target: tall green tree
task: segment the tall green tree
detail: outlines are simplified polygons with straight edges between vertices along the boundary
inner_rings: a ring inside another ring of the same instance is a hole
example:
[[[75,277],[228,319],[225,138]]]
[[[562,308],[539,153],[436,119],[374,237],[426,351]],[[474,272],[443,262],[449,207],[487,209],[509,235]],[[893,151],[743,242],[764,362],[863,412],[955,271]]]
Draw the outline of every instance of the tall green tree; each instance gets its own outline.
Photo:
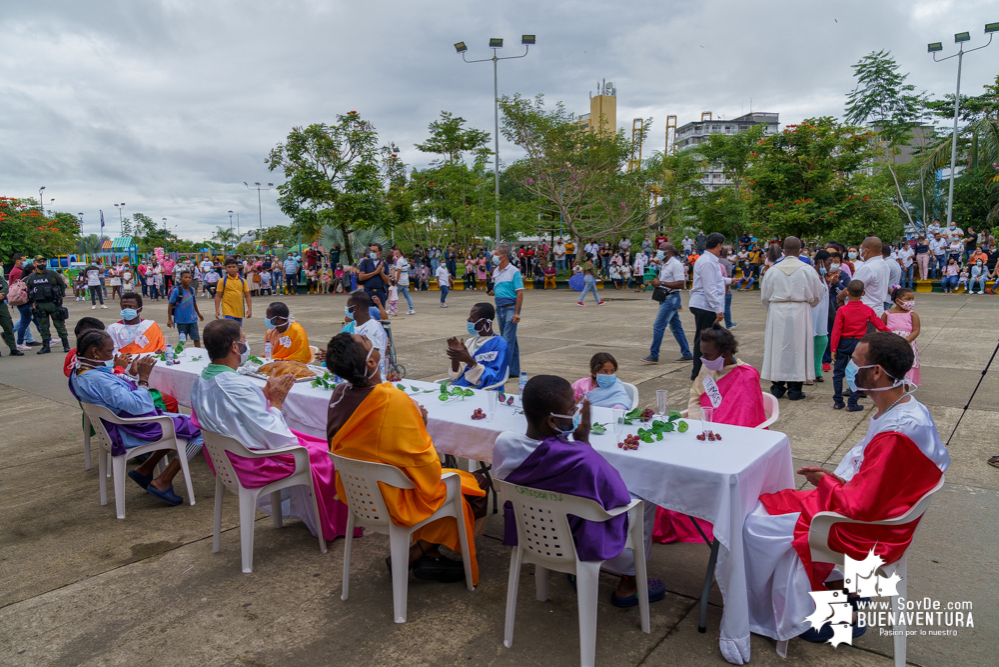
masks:
[[[363,119],[355,110],[338,116],[336,124],[320,123],[292,129],[285,142],[276,146],[265,161],[271,171],[282,170],[287,180],[277,187],[280,194],[278,201],[282,211],[293,220],[293,229],[301,232],[304,240],[312,241],[325,226],[332,226],[346,239],[356,230],[382,226],[385,222],[378,136],[372,123]],[[347,261],[352,263],[351,249],[347,246]]]
[[[830,117],[806,120],[760,140],[751,156],[753,160],[745,175],[750,188],[749,215],[753,229],[762,234],[783,236],[792,235],[807,239],[859,239],[871,234],[884,238],[896,238],[902,231],[901,221],[892,211],[891,193],[868,173],[870,165],[878,150],[875,134],[863,128],[842,124]]]
[[[35,254],[55,255],[73,252],[80,235],[80,223],[76,216],[66,213],[43,214],[40,210],[37,200],[29,198],[0,197],[0,258],[9,262],[13,253],[22,253],[29,257]]]
[[[643,169],[625,170],[634,155],[633,141],[621,130],[614,132],[591,130],[559,102],[554,108],[546,108],[541,94],[533,99],[517,96],[500,98],[500,109],[503,115],[502,131],[505,137],[522,148],[526,155],[510,166],[509,171],[532,197],[539,212],[555,211],[573,236],[580,238],[626,236],[647,228],[650,205],[649,176]],[[642,135],[637,141],[643,140],[652,122],[649,118],[643,125]]]

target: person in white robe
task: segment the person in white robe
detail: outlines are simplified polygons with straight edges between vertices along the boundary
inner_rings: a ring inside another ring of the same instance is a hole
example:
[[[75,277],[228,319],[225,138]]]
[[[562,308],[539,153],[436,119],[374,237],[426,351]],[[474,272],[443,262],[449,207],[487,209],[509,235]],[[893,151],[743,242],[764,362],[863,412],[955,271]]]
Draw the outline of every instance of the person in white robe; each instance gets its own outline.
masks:
[[[906,391],[905,369],[896,363],[889,376],[886,349],[896,344],[883,331],[868,335],[854,353],[854,361],[864,369],[857,374],[857,385],[869,391],[877,409],[862,440],[847,453],[833,472],[809,466],[797,471],[819,488],[811,491],[788,491],[763,496],[744,523],[743,533],[751,631],[781,641],[801,635],[810,641],[824,641],[832,627],[812,628],[805,619],[817,609],[809,593],[815,589],[815,572],[820,564],[803,562],[799,549],[806,548],[807,526],[799,525],[806,532],[796,535],[802,512],[771,513],[789,497],[804,499],[809,510],[808,522],[816,510],[835,511],[866,522],[897,517],[937,483],[950,464],[949,452],[941,441],[929,410]],[[873,538],[867,532],[857,545],[872,544],[880,556],[883,549],[896,549],[885,561],[889,564],[898,560],[909,542],[889,533]],[[727,660],[737,665],[749,661],[749,638],[722,649]],[[817,499],[831,491],[840,503],[845,496],[854,498],[852,503],[830,506]],[[834,588],[844,576],[835,568],[823,579]],[[856,508],[867,502],[866,517],[853,516],[844,507]],[[880,345],[881,352],[871,350],[872,345]],[[897,542],[892,548],[887,545],[893,538]],[[904,355],[904,350],[897,350],[896,358]],[[907,475],[897,474],[903,465]],[[836,534],[830,532],[830,547]],[[854,627],[854,637],[863,631]],[[879,486],[870,488],[873,479]]]
[[[801,248],[801,241],[795,237],[787,237],[783,244],[784,256],[764,275],[761,285],[762,302],[767,311],[764,358],[760,378],[771,381],[771,394],[780,399],[786,392],[790,400],[799,400],[805,397],[802,388],[803,382],[814,380],[814,351],[812,310],[827,294],[826,287],[813,269],[798,258]]]

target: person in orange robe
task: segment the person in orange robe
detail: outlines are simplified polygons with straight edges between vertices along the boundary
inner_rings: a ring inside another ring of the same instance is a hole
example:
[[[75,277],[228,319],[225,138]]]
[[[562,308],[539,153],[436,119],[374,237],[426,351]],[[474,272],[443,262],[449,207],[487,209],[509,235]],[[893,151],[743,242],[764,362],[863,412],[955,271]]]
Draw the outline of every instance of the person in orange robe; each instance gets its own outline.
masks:
[[[269,305],[266,312],[265,323],[268,330],[264,339],[272,344],[271,358],[277,360],[289,360],[309,364],[312,360],[312,353],[310,349],[308,338],[304,329],[300,324],[293,322],[287,305],[281,302],[274,302]]]
[[[340,333],[331,340],[326,351],[327,364],[335,374],[347,380],[336,388],[330,402],[327,431],[332,452],[340,456],[392,465],[400,469],[416,486],[412,489],[381,488],[392,519],[397,525],[412,526],[430,517],[446,500],[446,488],[441,479],[442,472],[456,472],[461,476],[465,525],[468,536],[469,553],[462,555],[470,560],[473,586],[479,582],[474,540],[474,514],[468,498],[484,498],[485,493],[474,476],[466,472],[442,468],[438,454],[426,429],[426,410],[416,405],[407,395],[391,384],[383,383],[380,374],[380,352],[366,337],[356,334]],[[459,581],[465,577],[462,563],[443,557],[436,549],[441,544],[459,553],[461,549],[456,521],[452,516],[429,523],[413,533],[414,543],[410,550],[410,566],[417,578],[441,581]],[[339,497],[346,497],[338,472],[336,482]]]
[[[142,295],[132,292],[123,294],[120,299],[122,319],[108,326],[106,330],[114,342],[116,355],[125,353],[133,355],[158,352],[164,349],[166,341],[159,326],[155,321],[142,319],[140,315],[143,308]]]

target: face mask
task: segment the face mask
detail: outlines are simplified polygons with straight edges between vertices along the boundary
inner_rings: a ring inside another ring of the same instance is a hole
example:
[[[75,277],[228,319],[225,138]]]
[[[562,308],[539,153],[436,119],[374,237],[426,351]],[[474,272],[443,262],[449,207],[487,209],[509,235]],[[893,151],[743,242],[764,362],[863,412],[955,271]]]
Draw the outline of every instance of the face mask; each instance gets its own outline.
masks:
[[[365,366],[370,359],[370,358],[373,353],[377,348],[372,343],[372,346],[368,353],[367,353],[365,361]],[[370,378],[374,376],[374,374],[378,372],[378,366],[376,365],[374,370],[370,373],[366,373],[366,378]]]
[[[975,264],[980,267],[981,265],[982,267],[982,261],[981,263],[980,261]]]
[[[857,253],[855,252],[849,252],[848,255],[850,259],[856,259],[857,257]]]
[[[599,388],[606,388],[611,386],[617,381],[616,374],[598,374],[596,377],[596,382]]]
[[[826,275],[827,271],[827,269],[823,267],[820,267],[820,274],[822,275]]]
[[[657,251],[656,256],[659,261],[663,260],[665,255],[663,251],[659,250],[661,251]]]
[[[855,362],[851,359],[848,363],[845,370],[845,374],[848,384],[852,391],[863,391],[867,392],[874,391],[886,391],[905,384],[905,378],[895,380],[894,384],[889,387],[869,388],[856,386],[856,377],[859,371],[863,369],[876,367],[878,365],[868,365],[861,367],[857,366]]]
[[[907,311],[911,311],[914,307],[914,300],[912,301],[908,301],[900,302],[899,305],[903,310]]]
[[[373,252],[372,252],[370,253],[369,254],[369,258],[373,260],[377,259],[377,253]]]
[[[241,366],[246,363],[250,355],[250,348],[248,344],[244,343],[238,343],[238,348],[240,351],[240,362],[239,362]]]
[[[954,230],[956,227],[956,225],[951,225],[950,228],[952,230]]]
[[[135,309],[127,308],[125,309],[121,309],[120,314],[123,321],[127,321],[132,320],[138,317],[138,311]]]
[[[572,416],[550,413],[551,416],[562,419],[571,419],[571,425],[569,428],[563,429],[556,426],[559,436],[564,436],[574,432],[581,422],[582,415],[580,410],[576,410]]]
[[[272,319],[270,318],[265,317],[264,320],[265,325],[268,330],[273,330],[276,326]]]
[[[466,322],[466,326],[468,334],[474,336],[479,335],[475,327],[475,323],[470,322]]]
[[[720,355],[714,360],[708,360],[702,356],[701,359],[702,365],[703,365],[710,370],[715,371],[721,371],[724,367],[725,363],[725,359]]]
[[[840,264],[836,263],[830,265],[829,270],[833,272],[840,270]]]
[[[109,370],[113,369],[114,365],[114,359],[106,360],[99,360],[82,357],[77,357],[81,361],[85,361],[90,362],[91,367],[97,369],[104,369]]]
[[[354,320],[353,310],[353,306],[345,306],[344,311],[345,309],[345,315],[348,320]]]

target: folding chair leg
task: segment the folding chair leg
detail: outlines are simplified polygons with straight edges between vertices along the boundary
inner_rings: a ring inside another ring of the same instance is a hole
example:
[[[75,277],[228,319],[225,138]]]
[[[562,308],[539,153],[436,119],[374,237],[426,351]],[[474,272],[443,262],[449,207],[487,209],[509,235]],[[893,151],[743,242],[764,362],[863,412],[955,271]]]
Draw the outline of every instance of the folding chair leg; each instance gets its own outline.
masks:
[[[242,573],[252,573],[255,518],[255,495],[240,489],[239,499],[240,511],[240,525]]]
[[[580,662],[582,667],[593,667],[595,663],[595,653],[599,580],[599,572],[602,561],[577,561],[577,589],[580,639]]]
[[[411,539],[409,530],[391,524],[390,529],[390,548],[391,556],[394,618],[396,624],[406,623],[409,569],[408,567],[410,543]]]
[[[639,602],[642,632],[651,633],[649,602],[647,579],[648,579],[645,547],[643,514],[644,504],[637,506],[638,511],[633,514],[635,520],[632,521],[630,529],[636,574],[637,588],[637,594]]]
[[[466,586],[469,591],[474,591],[474,587],[472,573],[472,558],[470,554],[469,543],[470,537],[467,530],[467,525],[465,521],[464,506],[464,498],[459,489],[453,501],[455,504],[455,516],[458,527],[460,545],[462,552],[462,558],[466,582]]]
[[[907,578],[907,553],[898,562],[895,571],[902,578],[896,588],[898,595],[893,597],[892,604],[900,622],[893,627],[896,632],[894,636],[894,664],[898,667],[904,667],[906,663],[907,646],[906,625],[901,614],[903,610],[901,600],[908,599],[906,582]]]
[[[535,563],[536,600],[541,601],[547,601],[549,596],[550,572],[551,571]]]
[[[107,477],[109,473],[109,460],[102,448],[98,455],[99,480],[100,498],[100,503],[102,506],[107,504]]]
[[[354,512],[350,511],[347,520],[344,546],[342,591],[341,600],[347,600],[349,592],[349,583],[350,565],[355,518]]]
[[[700,617],[698,629],[699,633],[706,633],[706,627],[708,603],[708,598],[712,583],[719,546],[719,542],[716,538],[711,544],[711,551],[704,583],[702,589],[702,594],[700,604]]]
[[[84,420],[84,433],[83,437],[84,443],[85,469],[89,470],[92,466],[91,461],[89,425],[89,420]]]
[[[307,489],[311,502],[316,524],[321,553],[327,553],[327,546],[325,537],[323,532],[323,528],[321,516],[319,512],[317,497],[315,491],[314,486],[308,484]]]
[[[279,528],[283,527],[281,491],[275,491],[270,494],[271,512],[274,527]]]
[[[223,502],[225,491],[223,483],[220,477],[216,477],[215,500],[214,522],[213,533],[213,553],[219,552],[220,548],[220,542],[221,522]]]
[[[180,445],[176,453],[178,457],[183,475],[187,492],[189,499],[189,505],[195,506],[195,499],[189,466],[189,462],[187,458],[186,441],[182,441],[184,445]],[[167,459],[164,456],[164,461]]]
[[[512,647],[516,607],[519,584],[522,550],[518,547],[514,547],[511,553],[511,559],[509,571],[504,636],[504,645],[507,649]]]
[[[782,641],[777,641],[776,646],[776,652],[779,657],[786,659],[787,655],[787,649],[788,643],[787,639]]]
[[[112,457],[113,478],[116,512],[118,519],[125,519],[125,501],[124,497],[125,491],[126,463],[124,454],[123,456]]]

